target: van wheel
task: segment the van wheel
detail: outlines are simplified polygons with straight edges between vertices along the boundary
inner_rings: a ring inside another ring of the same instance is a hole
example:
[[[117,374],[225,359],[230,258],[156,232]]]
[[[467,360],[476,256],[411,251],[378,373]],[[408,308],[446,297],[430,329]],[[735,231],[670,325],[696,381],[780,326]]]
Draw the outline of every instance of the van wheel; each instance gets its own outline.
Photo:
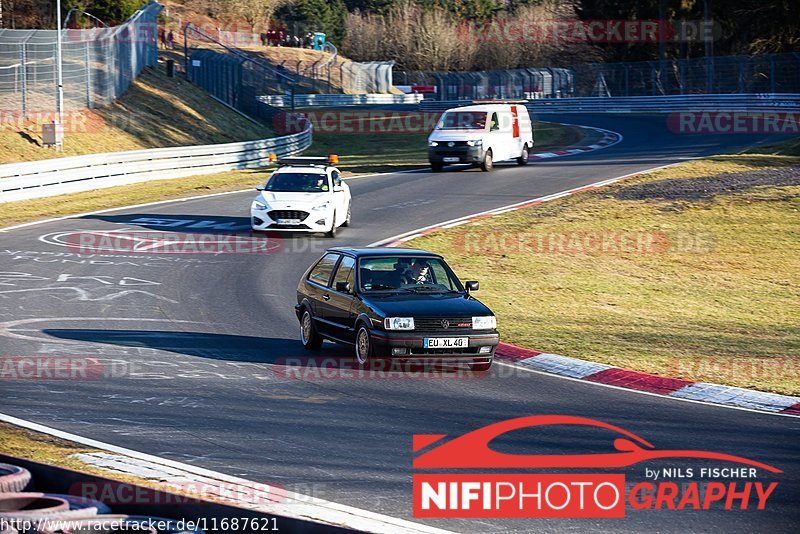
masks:
[[[439,163],[431,163],[430,167],[433,172],[441,172],[443,169],[443,165]]]
[[[492,150],[488,149],[486,153],[483,161],[480,166],[483,172],[490,172],[493,168]]]
[[[520,156],[517,159],[517,164],[521,166],[528,164],[529,152],[527,145],[524,145],[523,149]]]

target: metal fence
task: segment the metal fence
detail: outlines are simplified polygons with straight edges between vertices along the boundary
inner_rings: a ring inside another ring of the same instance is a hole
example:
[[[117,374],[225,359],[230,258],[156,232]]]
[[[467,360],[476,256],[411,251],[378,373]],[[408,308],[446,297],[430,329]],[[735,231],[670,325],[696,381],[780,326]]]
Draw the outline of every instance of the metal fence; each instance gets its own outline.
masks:
[[[108,103],[124,92],[145,66],[154,66],[157,61],[157,17],[163,7],[153,1],[137,12],[127,21],[120,26],[80,30],[62,29],[62,64],[65,109],[77,109],[100,106]],[[5,115],[29,117],[36,114],[53,112],[57,109],[56,98],[56,30],[28,30],[0,29],[0,98]]]
[[[793,93],[800,92],[800,52],[751,56],[736,56],[639,62],[577,65],[565,68],[519,69],[496,71],[458,72],[394,72],[395,83],[409,85],[432,85],[436,86],[435,100],[448,100],[495,98],[538,98],[648,96],[702,94]]]
[[[756,94],[738,94],[708,95],[704,94],[615,97],[598,98],[592,97],[583,97],[552,99],[532,99],[527,102],[527,109],[534,115],[554,113],[558,114],[575,113],[585,114],[608,113],[662,114],[673,113],[758,113],[771,114],[774,118],[774,127],[777,131],[779,123],[793,124],[782,119],[778,113],[800,113],[800,94],[784,93],[760,93]],[[472,100],[456,100],[450,101],[426,100],[420,103],[420,109],[429,112],[442,112],[448,109],[471,104]]]
[[[460,100],[518,98],[530,99],[535,98],[557,98],[569,96],[574,93],[574,73],[568,69],[554,68],[528,68],[522,69],[463,72],[442,72],[400,71],[392,74],[395,85],[418,86],[434,86],[436,91],[431,97],[439,100]]]
[[[272,44],[265,47],[260,34],[256,33],[217,30],[213,37],[207,32],[194,28],[189,34],[190,48],[210,48],[231,53],[251,56],[275,70],[287,74],[296,80],[296,91],[304,93],[320,93],[329,94],[336,93],[359,94],[392,92],[392,75],[394,61],[355,62],[339,55],[337,47],[327,40],[321,51],[323,55],[304,57],[290,57],[294,54],[287,54],[279,60],[261,53],[267,49],[275,49]],[[279,47],[285,50],[304,50],[291,47]]]

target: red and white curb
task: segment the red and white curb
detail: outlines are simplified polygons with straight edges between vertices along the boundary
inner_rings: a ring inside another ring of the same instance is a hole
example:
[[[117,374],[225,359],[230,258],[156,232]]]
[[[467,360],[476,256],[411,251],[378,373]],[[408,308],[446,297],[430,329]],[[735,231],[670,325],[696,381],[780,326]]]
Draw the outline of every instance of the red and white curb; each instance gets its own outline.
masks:
[[[572,148],[555,150],[547,152],[534,153],[529,155],[529,161],[541,159],[545,159],[580,154],[610,147],[620,142],[623,138],[621,134],[612,131],[594,127],[583,126],[579,126],[581,129],[592,130],[603,134],[603,137],[597,142],[591,145],[580,146]]]
[[[554,375],[678,399],[788,416],[800,417],[800,397],[783,395],[717,384],[691,381],[628,370],[592,361],[541,352],[501,342],[496,354],[496,360]],[[370,244],[369,247],[396,247],[404,243],[440,230],[457,226],[496,215],[529,207],[584,191],[598,188],[633,177],[678,164],[674,163],[602,181],[546,196],[432,225]]]
[[[501,342],[496,354],[496,360],[510,363],[561,376],[676,398],[736,407],[800,417],[800,397],[782,395],[717,384],[698,382],[661,376],[624,369],[605,364],[536,351]]]

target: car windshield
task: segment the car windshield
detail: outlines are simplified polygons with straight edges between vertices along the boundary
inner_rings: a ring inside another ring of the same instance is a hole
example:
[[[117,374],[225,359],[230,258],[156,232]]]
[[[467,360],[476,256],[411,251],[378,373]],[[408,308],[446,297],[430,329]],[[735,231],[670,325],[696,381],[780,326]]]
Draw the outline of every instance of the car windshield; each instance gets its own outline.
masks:
[[[359,288],[365,292],[400,292],[431,293],[456,292],[463,291],[463,287],[444,261],[438,258],[430,257],[396,256],[388,257],[362,258],[359,262]]]
[[[315,173],[279,173],[275,172],[271,177],[266,184],[265,191],[280,192],[327,192],[329,188],[327,177],[325,174]]]
[[[483,130],[486,124],[487,116],[486,112],[451,111],[444,114],[439,123],[438,128],[444,130],[477,129]]]

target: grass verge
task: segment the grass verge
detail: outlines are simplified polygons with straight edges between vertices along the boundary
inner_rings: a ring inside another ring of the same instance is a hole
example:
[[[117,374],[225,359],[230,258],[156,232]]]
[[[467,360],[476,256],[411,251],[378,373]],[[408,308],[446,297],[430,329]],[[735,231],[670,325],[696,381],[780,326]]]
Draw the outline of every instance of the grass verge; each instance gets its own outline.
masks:
[[[36,199],[2,204],[0,212],[0,228],[41,219],[148,202],[251,188],[265,179],[265,170],[248,170],[167,180],[161,180],[59,196],[55,202],[53,198]],[[398,136],[353,134],[341,135],[326,134],[316,136],[312,147],[306,153],[311,155],[337,153],[343,157],[340,166],[346,175],[407,170],[427,166],[426,137],[420,134],[407,134]],[[580,135],[574,127],[546,124],[537,129],[537,143],[541,137],[554,143],[566,143]]]
[[[65,136],[63,149],[58,152],[42,147],[41,123],[53,119],[52,114],[33,114],[34,119],[21,123],[16,121],[0,123],[0,163],[16,162],[95,153],[162,147],[223,143],[272,137],[273,133],[269,127],[255,124],[213,99],[204,91],[179,77],[167,78],[163,66],[157,68],[145,69],[127,91],[113,103],[101,108],[65,113]]]
[[[84,446],[78,443],[44,434],[6,423],[0,421],[0,453],[37,462],[96,475],[120,482],[197,498],[200,485],[187,484],[183,489],[176,483],[169,484],[156,478],[143,478],[101,468],[88,464],[75,457],[78,454],[105,452],[100,450]],[[206,495],[205,499],[230,504],[235,504],[223,498],[216,498],[212,495]],[[113,503],[109,503],[113,508]]]
[[[591,360],[645,372],[795,395],[800,395],[800,244],[800,185],[796,166],[800,164],[800,140],[733,155],[718,156],[674,166],[603,188],[431,234],[406,244],[443,253],[463,279],[484,279],[480,298],[496,312],[504,341],[544,351]],[[723,173],[743,173],[713,179]],[[707,188],[716,183],[718,193]]]

